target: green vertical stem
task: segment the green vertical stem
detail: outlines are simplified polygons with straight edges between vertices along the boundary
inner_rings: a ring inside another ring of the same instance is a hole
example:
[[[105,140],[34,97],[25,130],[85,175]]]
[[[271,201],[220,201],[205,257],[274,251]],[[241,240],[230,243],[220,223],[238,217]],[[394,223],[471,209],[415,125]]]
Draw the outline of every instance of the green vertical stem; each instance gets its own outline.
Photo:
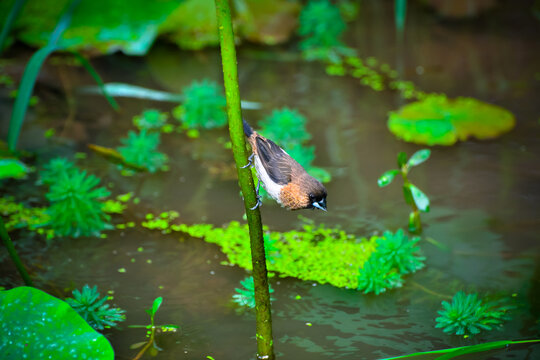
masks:
[[[19,257],[11,239],[8,233],[2,218],[0,216],[0,236],[6,248],[16,267],[24,281],[27,286],[33,286],[33,283],[28,273]]]
[[[394,14],[397,38],[398,38],[398,42],[403,42],[404,33],[407,8],[407,0],[395,0],[395,5]]]
[[[248,163],[248,157],[243,129],[240,102],[237,68],[237,63],[229,0],[215,0],[225,87],[230,137],[231,138],[233,154],[237,169],[239,183],[243,196],[249,229],[254,283],[255,287],[257,358],[262,359],[274,359],[271,313],[271,309],[261,218],[259,208],[252,209],[257,203],[257,196],[250,168],[241,168]]]

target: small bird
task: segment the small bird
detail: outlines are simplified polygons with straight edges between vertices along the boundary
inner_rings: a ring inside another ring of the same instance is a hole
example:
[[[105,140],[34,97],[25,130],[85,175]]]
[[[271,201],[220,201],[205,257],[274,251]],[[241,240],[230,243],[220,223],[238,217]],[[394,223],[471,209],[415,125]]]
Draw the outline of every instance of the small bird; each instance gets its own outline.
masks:
[[[284,150],[272,141],[262,136],[253,130],[247,122],[243,120],[244,133],[247,137],[252,149],[253,153],[250,157],[250,162],[245,167],[254,164],[258,178],[270,196],[287,209],[294,210],[316,208],[327,212],[326,203],[327,192],[325,187],[317,180],[308,174],[302,166],[296,161]],[[260,204],[258,203],[254,208]]]

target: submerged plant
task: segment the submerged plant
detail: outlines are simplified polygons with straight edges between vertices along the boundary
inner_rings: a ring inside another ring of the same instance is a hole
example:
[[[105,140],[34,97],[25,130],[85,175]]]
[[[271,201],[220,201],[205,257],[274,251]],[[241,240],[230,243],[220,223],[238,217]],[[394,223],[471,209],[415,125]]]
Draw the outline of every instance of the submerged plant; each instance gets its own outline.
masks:
[[[352,55],[354,51],[344,46],[340,39],[346,28],[346,24],[341,15],[339,8],[327,0],[311,1],[303,8],[299,18],[300,25],[298,31],[299,35],[303,38],[300,42],[300,49],[302,50],[304,58],[308,60],[326,60],[332,62],[339,61],[342,55]]]
[[[361,290],[365,293],[373,292],[377,295],[387,290],[402,286],[403,282],[402,276],[406,274],[413,273],[424,267],[424,257],[419,255],[419,249],[417,244],[420,240],[419,236],[409,240],[402,229],[398,229],[395,233],[386,230],[381,237],[377,237],[375,241],[377,247],[359,271],[358,280],[358,290]]]
[[[92,287],[86,284],[83,287],[81,291],[77,290],[72,291],[73,297],[64,299],[93,329],[100,330],[111,327],[116,327],[118,323],[125,320],[125,310],[118,308],[110,307],[110,305],[106,304],[107,296],[101,298],[96,286]]]
[[[255,308],[256,304],[255,299],[254,280],[252,276],[250,276],[241,281],[240,283],[242,287],[240,288],[235,288],[236,294],[233,295],[233,302],[241,306],[247,307],[253,309]],[[275,292],[269,284],[269,293]],[[270,300],[276,300],[271,297]]]
[[[144,310],[149,314],[150,318],[150,324],[146,325],[129,325],[128,328],[143,328],[147,329],[146,338],[147,336],[148,340],[134,344],[129,348],[134,349],[142,347],[134,359],[135,360],[140,359],[145,352],[150,348],[151,355],[155,356],[158,352],[162,350],[155,342],[155,337],[157,332],[176,332],[180,327],[176,325],[156,325],[154,319],[157,312],[163,301],[163,297],[159,297],[155,299],[151,308]]]
[[[386,291],[387,289],[391,289],[402,286],[403,282],[401,275],[396,269],[392,267],[391,263],[385,261],[381,258],[372,254],[369,260],[365,262],[358,275],[358,290],[362,290],[365,294],[372,292],[377,295]]]
[[[155,130],[166,132],[172,131],[172,127],[166,125],[168,118],[168,114],[154,109],[148,109],[143,111],[142,115],[138,115],[133,118],[133,124],[140,130],[146,130],[150,131]]]
[[[124,146],[118,147],[117,149],[127,163],[146,168],[149,172],[153,173],[159,170],[167,170],[166,166],[168,159],[167,155],[156,150],[160,143],[160,133],[150,133],[144,129],[137,133],[133,131],[129,131],[128,136],[120,140]]]
[[[57,181],[61,177],[65,174],[70,174],[77,170],[76,165],[71,161],[66,158],[62,157],[57,157],[52,159],[45,165],[43,169],[40,173],[40,177],[42,182],[49,185]]]
[[[408,227],[410,232],[417,233],[422,232],[422,228],[420,218],[420,211],[425,212],[429,212],[430,201],[426,194],[408,180],[408,175],[410,168],[419,165],[428,159],[430,155],[430,149],[424,149],[416,152],[407,160],[407,156],[404,152],[400,152],[397,157],[398,169],[388,170],[379,177],[378,182],[378,187],[384,187],[388,185],[392,182],[396,175],[401,174],[403,181],[403,193],[406,203],[411,206],[412,210],[409,216],[409,220]]]
[[[476,293],[468,294],[460,291],[454,295],[451,303],[444,301],[442,303],[442,310],[438,311],[439,317],[436,318],[436,328],[443,328],[444,332],[457,335],[475,335],[484,330],[488,331],[501,326],[505,320],[509,319],[507,312],[514,307],[500,302],[491,302],[480,299]]]
[[[86,171],[81,171],[77,169],[73,169],[72,171],[59,174],[57,179],[52,183],[46,197],[51,203],[49,211],[51,226],[54,230],[56,234],[63,236],[88,236],[97,234],[106,227],[106,222],[110,217],[103,212],[100,199],[107,197],[111,193],[103,187],[96,187],[101,180],[93,175],[87,175]]]
[[[188,129],[208,129],[226,126],[227,120],[227,116],[225,111],[226,101],[222,94],[218,85],[214,82],[205,79],[199,82],[195,81],[189,86],[183,89],[184,102],[173,110],[173,114],[175,118],[182,122],[183,126]]]

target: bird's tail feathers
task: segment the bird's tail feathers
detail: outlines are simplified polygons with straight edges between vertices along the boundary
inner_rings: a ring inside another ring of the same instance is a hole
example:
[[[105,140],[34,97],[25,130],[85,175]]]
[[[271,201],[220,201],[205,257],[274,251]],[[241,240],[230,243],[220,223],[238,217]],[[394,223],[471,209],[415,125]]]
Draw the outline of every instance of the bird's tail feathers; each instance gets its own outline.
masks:
[[[249,138],[254,132],[254,131],[251,127],[244,118],[243,121],[243,127],[245,135]]]

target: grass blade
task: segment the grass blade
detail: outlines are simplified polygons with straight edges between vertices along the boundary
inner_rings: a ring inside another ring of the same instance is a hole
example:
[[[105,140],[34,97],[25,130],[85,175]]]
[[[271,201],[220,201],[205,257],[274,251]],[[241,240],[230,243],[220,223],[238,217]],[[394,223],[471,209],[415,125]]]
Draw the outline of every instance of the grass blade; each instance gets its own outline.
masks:
[[[87,59],[80,53],[75,51],[70,52],[78,59],[81,64],[89,73],[93,77],[102,93],[105,97],[111,106],[115,111],[119,111],[119,107],[117,103],[114,98],[110,96],[105,87],[105,85],[101,78],[97,72]]]
[[[5,21],[4,25],[0,34],[0,55],[4,48],[5,42],[12,26],[18,15],[26,2],[26,0],[16,0],[12,7]]]
[[[17,143],[27,110],[30,98],[32,94],[38,74],[44,62],[49,55],[61,47],[57,43],[61,36],[69,25],[74,10],[81,0],[73,0],[66,8],[59,20],[46,46],[42,48],[33,54],[25,68],[19,87],[16,100],[13,108],[8,131],[8,147],[10,151],[14,151],[16,147]]]
[[[51,53],[58,49],[56,46],[51,46],[47,45],[34,53],[27,64],[19,86],[18,92],[15,101],[10,121],[8,133],[8,147],[10,151],[14,151],[16,147],[17,142],[25,117],[28,106],[36,80],[43,63]]]
[[[532,339],[534,340],[510,341],[498,341],[468,346],[422,352],[419,352],[406,355],[382,359],[383,360],[393,360],[414,358],[432,354],[441,354],[434,359],[439,360],[448,360],[462,355],[504,348],[510,345],[539,343],[540,339]]]

